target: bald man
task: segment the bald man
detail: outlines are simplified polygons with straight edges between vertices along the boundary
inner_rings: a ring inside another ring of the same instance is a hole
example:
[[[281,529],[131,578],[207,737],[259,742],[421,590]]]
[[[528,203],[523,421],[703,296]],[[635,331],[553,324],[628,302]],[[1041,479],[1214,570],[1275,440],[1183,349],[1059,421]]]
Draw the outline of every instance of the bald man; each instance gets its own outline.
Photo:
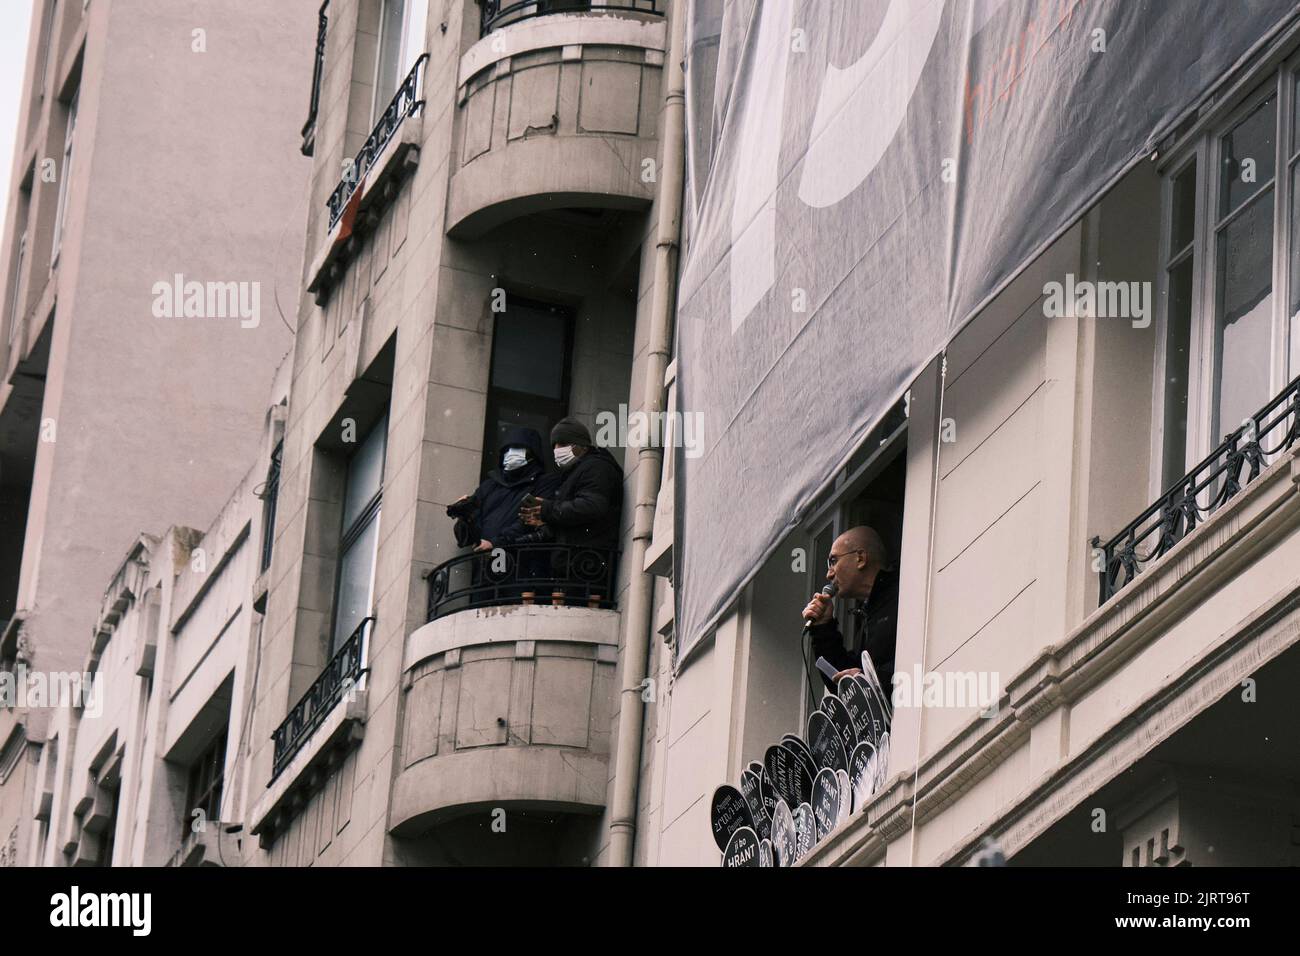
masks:
[[[833,601],[824,594],[817,593],[803,610],[803,619],[814,621],[811,629],[814,657],[823,657],[838,671],[833,681],[823,676],[823,680],[833,692],[840,677],[861,672],[861,650],[868,650],[885,692],[890,694],[894,668],[898,594],[897,573],[890,568],[888,551],[879,534],[868,526],[857,526],[846,531],[835,540],[828,556],[827,580],[838,585],[838,595],[858,602],[852,612],[858,623],[851,649],[845,650],[842,633],[833,617]]]

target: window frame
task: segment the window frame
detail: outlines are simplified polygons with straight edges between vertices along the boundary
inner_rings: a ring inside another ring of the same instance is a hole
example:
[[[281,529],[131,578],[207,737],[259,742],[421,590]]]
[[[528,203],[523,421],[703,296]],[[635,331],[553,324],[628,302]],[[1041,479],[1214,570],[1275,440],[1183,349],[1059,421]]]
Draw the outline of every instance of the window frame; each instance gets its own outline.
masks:
[[[1149,490],[1152,498],[1163,494],[1171,484],[1162,473],[1165,450],[1165,385],[1169,372],[1167,348],[1171,298],[1170,273],[1183,258],[1172,251],[1173,181],[1192,161],[1196,163],[1195,218],[1192,233],[1192,294],[1189,345],[1187,428],[1183,475],[1198,464],[1241,423],[1215,423],[1219,399],[1216,379],[1221,358],[1215,345],[1219,290],[1218,236],[1258,202],[1272,202],[1272,235],[1269,398],[1275,395],[1300,373],[1300,361],[1292,362],[1289,259],[1292,240],[1290,233],[1291,171],[1300,164],[1300,124],[1295,123],[1295,86],[1300,80],[1300,51],[1292,54],[1244,79],[1229,104],[1184,136],[1160,161],[1161,209],[1155,355],[1155,372],[1152,384],[1152,439],[1149,470]],[[1218,213],[1221,191],[1218,171],[1223,158],[1223,138],[1269,98],[1275,98],[1274,171],[1271,181],[1259,184],[1256,194],[1222,216]],[[1261,200],[1258,194],[1271,189],[1271,200]]]
[[[28,232],[25,228],[19,239],[14,268],[12,275],[12,291],[9,305],[8,326],[6,337],[6,345],[11,348],[18,337],[17,330],[22,318],[22,283],[28,251]]]
[[[80,86],[70,99],[68,106],[61,166],[59,170],[59,193],[56,207],[51,258],[51,270],[57,265],[61,252],[68,206],[70,201],[71,177],[73,166],[77,113],[79,109]]]
[[[361,619],[373,615],[374,596],[384,484],[387,472],[386,463],[388,444],[389,408],[385,407],[379,416],[356,445],[351,455],[344,459],[344,479],[342,487],[342,499],[339,504],[341,517],[345,513],[351,467],[362,447],[380,429],[381,442],[379,475],[376,492],[369,498],[349,525],[341,527],[335,562],[327,660],[331,660],[352,634],[337,634],[341,604],[341,589],[345,557],[371,526],[375,525],[375,540],[370,556],[366,604],[368,609]]]

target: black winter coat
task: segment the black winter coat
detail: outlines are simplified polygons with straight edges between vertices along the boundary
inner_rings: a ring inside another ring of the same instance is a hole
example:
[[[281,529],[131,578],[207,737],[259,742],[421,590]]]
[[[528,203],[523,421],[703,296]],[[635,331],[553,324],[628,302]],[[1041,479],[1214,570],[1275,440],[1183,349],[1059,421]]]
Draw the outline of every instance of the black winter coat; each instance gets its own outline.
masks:
[[[850,611],[858,623],[852,650],[845,650],[840,630],[834,619],[810,628],[813,643],[814,657],[823,657],[839,670],[861,667],[861,653],[864,649],[869,652],[885,693],[892,693],[892,676],[894,671],[899,587],[897,570],[880,570],[877,575],[870,594],[865,603]],[[823,674],[824,683],[833,693],[836,689]]]
[[[545,525],[555,532],[556,540],[561,543],[614,549],[618,547],[623,491],[623,470],[607,449],[592,447],[563,473],[561,482],[551,495],[536,494],[544,499],[540,516]]]
[[[533,529],[523,526],[518,513],[522,499],[530,492],[536,494],[547,478],[543,464],[543,446],[539,434],[531,428],[517,427],[508,432],[502,447],[497,469],[493,470],[466,501],[448,506],[447,515],[458,519],[455,530],[458,545],[473,547],[482,539],[489,540],[494,546],[509,545]],[[529,449],[529,462],[515,471],[504,470],[504,453],[507,448],[521,446]]]

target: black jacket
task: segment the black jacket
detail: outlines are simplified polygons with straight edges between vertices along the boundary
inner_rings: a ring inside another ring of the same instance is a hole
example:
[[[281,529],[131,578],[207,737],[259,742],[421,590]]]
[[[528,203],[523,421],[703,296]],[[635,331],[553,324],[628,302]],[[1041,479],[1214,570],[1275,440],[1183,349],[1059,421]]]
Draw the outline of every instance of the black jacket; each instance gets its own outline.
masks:
[[[844,650],[842,635],[836,622],[832,620],[811,628],[814,658],[823,657],[839,670],[861,667],[861,651],[865,648],[869,652],[885,693],[891,694],[895,657],[898,599],[898,577],[896,571],[881,570],[877,575],[868,598],[851,612],[857,623],[851,650]],[[834,691],[829,679],[823,675],[824,682]]]
[[[618,547],[623,489],[623,470],[607,449],[592,447],[565,471],[560,485],[549,495],[537,495],[544,498],[541,511],[541,521],[555,532],[556,540],[563,544],[574,544],[613,549]]]
[[[462,546],[476,546],[481,538],[488,540],[495,546],[508,545],[533,530],[524,526],[518,514],[523,497],[530,492],[536,494],[545,477],[542,440],[534,429],[519,427],[508,432],[502,446],[498,465],[466,501],[447,507],[448,516],[458,519],[455,528],[457,543]],[[515,471],[505,471],[503,462],[506,449],[523,446],[529,450],[529,462]]]

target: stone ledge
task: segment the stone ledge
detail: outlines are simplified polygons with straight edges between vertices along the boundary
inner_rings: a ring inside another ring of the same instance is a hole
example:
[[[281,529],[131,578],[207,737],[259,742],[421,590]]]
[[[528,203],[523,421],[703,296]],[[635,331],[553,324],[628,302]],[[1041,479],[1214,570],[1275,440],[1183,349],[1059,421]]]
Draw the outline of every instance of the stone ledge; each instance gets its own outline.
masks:
[[[402,671],[408,672],[432,657],[465,647],[498,644],[565,642],[617,648],[620,612],[614,610],[537,605],[508,605],[460,611],[427,623],[413,632],[407,640]]]

